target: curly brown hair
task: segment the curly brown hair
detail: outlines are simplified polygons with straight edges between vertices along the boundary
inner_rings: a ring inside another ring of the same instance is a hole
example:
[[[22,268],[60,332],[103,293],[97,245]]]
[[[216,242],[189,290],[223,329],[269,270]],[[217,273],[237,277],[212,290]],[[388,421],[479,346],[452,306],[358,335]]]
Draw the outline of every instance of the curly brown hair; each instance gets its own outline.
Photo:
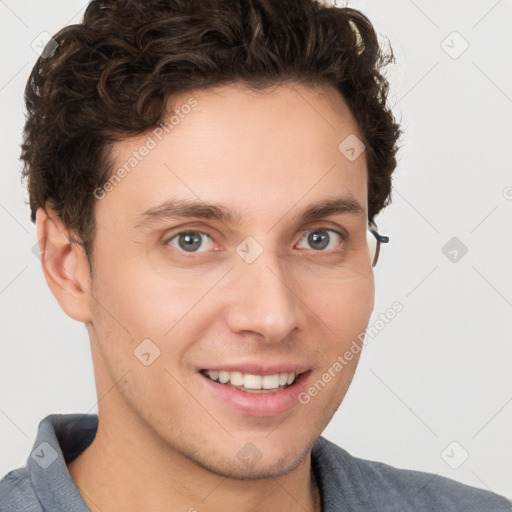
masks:
[[[368,198],[370,220],[391,202],[391,176],[396,166],[397,142],[402,132],[387,105],[389,85],[381,69],[394,60],[391,48],[384,52],[369,19],[356,9],[331,7],[318,0],[94,0],[87,6],[82,23],[66,27],[55,35],[52,50],[38,59],[30,75],[25,92],[27,112],[21,158],[24,162],[23,177],[27,177],[32,222],[38,208],[52,206],[66,227],[76,233],[90,260],[95,230],[94,206],[97,199],[92,192],[105,184],[113,170],[108,154],[112,143],[145,132],[161,123],[173,98],[184,92],[236,82],[258,90],[288,81],[311,85],[331,85],[343,96],[357,121],[364,140],[369,175]]]

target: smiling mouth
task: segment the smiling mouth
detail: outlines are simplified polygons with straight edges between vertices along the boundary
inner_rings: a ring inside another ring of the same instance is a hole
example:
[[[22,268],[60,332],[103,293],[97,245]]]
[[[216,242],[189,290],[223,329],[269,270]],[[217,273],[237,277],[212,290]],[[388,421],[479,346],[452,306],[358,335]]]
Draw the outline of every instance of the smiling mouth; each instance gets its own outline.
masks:
[[[281,391],[292,385],[301,374],[289,373],[279,373],[266,376],[237,372],[210,370],[201,370],[200,373],[204,376],[213,381],[231,387],[233,387],[247,393],[273,393]]]

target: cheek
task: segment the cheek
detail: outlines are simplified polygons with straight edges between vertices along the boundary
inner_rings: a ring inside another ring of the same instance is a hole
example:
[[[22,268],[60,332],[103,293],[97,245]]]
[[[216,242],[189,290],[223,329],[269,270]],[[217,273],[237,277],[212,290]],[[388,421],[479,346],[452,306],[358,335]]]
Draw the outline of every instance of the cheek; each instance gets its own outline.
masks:
[[[306,391],[303,399],[310,403],[315,404],[320,411],[318,418],[324,421],[322,429],[324,428],[341,403],[352,381],[361,354],[364,337],[364,332],[368,324],[374,306],[374,283],[373,274],[366,278],[344,283],[339,286],[333,287],[320,296],[317,291],[315,310],[323,324],[327,326],[324,331],[327,335],[322,338],[316,379]]]
[[[326,289],[321,293],[317,291],[310,294],[314,310],[330,329],[335,344],[351,342],[355,338],[367,327],[374,305],[374,284],[373,273],[368,276],[357,280],[344,282]]]
[[[94,299],[108,312],[114,321],[134,338],[161,337],[167,333],[193,310],[194,306],[204,293],[204,289],[198,289],[187,285],[187,280],[182,278],[178,271],[172,278],[168,272],[165,277],[157,273],[141,258],[131,258],[126,257],[121,261],[117,261],[102,254],[98,259],[101,263],[101,267],[95,269]]]

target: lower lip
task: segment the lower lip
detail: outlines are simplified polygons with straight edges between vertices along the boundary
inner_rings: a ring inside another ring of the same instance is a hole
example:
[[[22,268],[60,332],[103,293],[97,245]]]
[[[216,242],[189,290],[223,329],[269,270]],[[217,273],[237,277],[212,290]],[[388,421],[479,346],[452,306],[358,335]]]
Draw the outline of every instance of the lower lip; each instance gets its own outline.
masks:
[[[280,391],[264,393],[250,393],[242,391],[234,387],[218,383],[199,373],[198,375],[215,395],[225,402],[246,415],[261,417],[276,416],[285,412],[299,404],[298,396],[304,391],[311,372],[307,371],[298,376],[294,383]]]

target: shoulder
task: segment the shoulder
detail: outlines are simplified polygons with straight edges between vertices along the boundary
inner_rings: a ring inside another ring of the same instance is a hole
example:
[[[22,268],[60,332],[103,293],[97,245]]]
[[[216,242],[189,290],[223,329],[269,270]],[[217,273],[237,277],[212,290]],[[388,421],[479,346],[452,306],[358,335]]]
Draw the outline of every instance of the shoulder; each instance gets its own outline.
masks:
[[[469,486],[439,475],[418,471],[401,469],[379,462],[354,457],[337,445],[321,437],[314,446],[314,458],[317,469],[323,476],[323,485],[340,488],[345,492],[348,488],[356,496],[361,497],[376,510],[383,512],[394,512],[402,506],[402,510],[456,512],[512,512],[512,503],[504,497],[488,491]]]
[[[40,421],[36,438],[33,448],[25,466],[11,471],[0,480],[0,512],[38,512],[46,510],[68,510],[83,511],[87,510],[79,492],[69,474],[66,463],[77,456],[90,444],[96,432],[98,422],[97,415],[69,414],[52,414]]]
[[[14,511],[25,512],[41,512],[43,509],[37,497],[28,472],[26,467],[9,471],[0,482],[0,512],[10,512]]]

